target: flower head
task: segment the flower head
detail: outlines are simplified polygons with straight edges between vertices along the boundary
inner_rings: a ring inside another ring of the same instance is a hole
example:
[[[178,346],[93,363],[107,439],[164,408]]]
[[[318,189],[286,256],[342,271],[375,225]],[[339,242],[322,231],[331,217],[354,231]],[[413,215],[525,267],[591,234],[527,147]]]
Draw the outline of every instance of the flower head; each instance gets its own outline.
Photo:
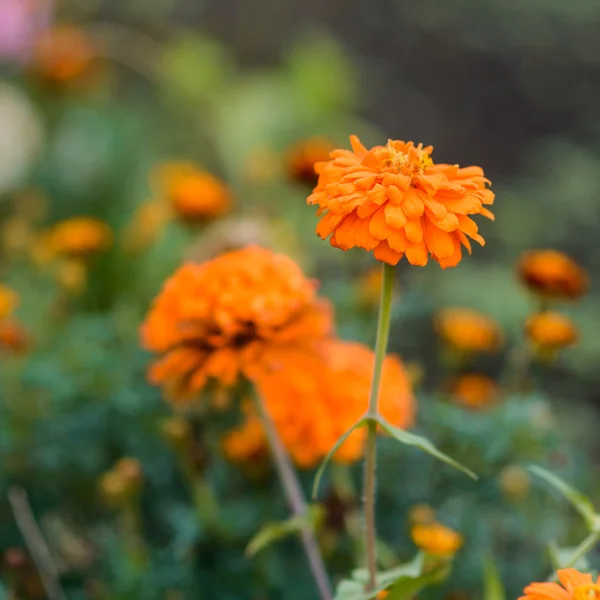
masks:
[[[570,568],[556,571],[561,585],[557,583],[551,582],[532,583],[524,589],[524,595],[517,600],[597,600],[600,596],[600,581],[594,582],[590,574],[584,574],[575,569]]]
[[[476,311],[465,308],[447,308],[439,311],[435,319],[435,326],[438,333],[444,341],[452,347],[463,352],[486,352],[498,350],[503,341],[503,333],[498,323],[485,315]]]
[[[409,509],[408,516],[408,521],[412,524],[426,524],[435,522],[436,518],[436,513],[434,509],[428,504],[424,503],[420,503],[413,506]]]
[[[526,324],[526,334],[529,340],[538,348],[542,350],[554,351],[569,346],[573,345],[578,341],[579,335],[577,328],[573,321],[567,316],[557,312],[549,311],[545,311],[533,315],[528,320]]]
[[[489,377],[485,375],[472,373],[463,375],[454,382],[451,392],[454,400],[459,404],[470,409],[478,409],[486,407],[493,403],[497,399],[499,392],[497,384]]]
[[[19,298],[17,293],[11,288],[7,286],[0,284],[0,321],[10,316],[16,307],[18,303]]]
[[[459,550],[463,543],[463,537],[458,533],[452,529],[438,522],[424,524],[416,524],[411,530],[411,537],[416,546],[420,549],[429,554],[440,556],[452,556]]]
[[[317,184],[318,179],[318,175],[314,168],[316,164],[324,161],[328,161],[330,153],[334,148],[333,143],[327,139],[322,137],[313,137],[298,142],[289,148],[287,155],[287,164],[290,177],[296,181],[307,184],[313,187]]]
[[[156,179],[157,186],[161,195],[167,199],[178,218],[189,223],[201,223],[221,216],[229,212],[233,203],[231,191],[222,181],[210,173],[201,169],[192,163],[184,162],[180,163],[167,163],[158,169]]]
[[[373,352],[361,344],[331,339],[323,342],[319,353],[305,356],[303,361],[292,363],[284,370],[270,372],[258,380],[258,390],[285,446],[296,464],[303,469],[312,467],[325,457],[337,440],[366,412],[373,360]],[[380,412],[387,421],[402,428],[412,425],[415,410],[411,387],[401,362],[396,357],[388,356],[384,362],[379,402]],[[357,429],[334,455],[334,460],[341,463],[351,463],[361,458],[366,435],[365,429]],[[258,422],[251,419],[239,430],[237,439],[258,444]]]
[[[509,465],[502,470],[499,477],[499,485],[506,498],[513,501],[523,500],[529,493],[531,486],[531,479],[527,471],[519,465]]]
[[[430,255],[444,268],[457,265],[462,256],[461,244],[470,252],[470,238],[483,245],[484,241],[470,215],[480,214],[493,220],[493,214],[483,206],[493,204],[494,194],[486,187],[489,183],[480,167],[459,168],[458,165],[434,164],[431,158],[433,147],[407,142],[390,140],[385,146],[375,146],[369,150],[362,145],[356,136],[351,136],[352,151],[335,149],[330,155],[332,160],[315,165],[319,176],[318,184],[307,202],[319,206],[318,215],[323,215],[317,227],[317,233],[323,240],[331,235],[330,245],[346,250],[357,247],[372,251],[378,260],[395,266],[404,255],[412,265],[425,266]]]
[[[561,252],[554,250],[534,250],[523,254],[518,265],[518,273],[521,280],[533,291],[545,297],[560,299],[576,299],[583,295],[587,289],[589,283],[587,273],[573,259]]]
[[[128,251],[137,252],[143,250],[155,242],[171,217],[169,207],[162,202],[152,199],[141,204],[136,210],[131,220],[124,231],[123,240],[123,244]]]
[[[268,455],[268,447],[265,433],[260,419],[256,413],[251,400],[245,400],[242,405],[242,409],[246,417],[244,423],[239,427],[227,433],[222,440],[222,446],[224,455],[232,462],[242,465],[247,465],[259,461],[263,461]]]
[[[305,277],[297,265],[289,258],[255,246],[227,253],[203,264],[187,264],[180,268],[166,284],[154,303],[141,330],[143,344],[149,350],[164,355],[149,369],[150,382],[163,386],[172,400],[191,400],[203,389],[208,380],[213,379],[225,386],[234,385],[240,376],[253,379],[270,370],[280,369],[290,362],[302,361],[299,357],[332,331],[332,317],[329,304],[316,296],[316,284]]]
[[[104,222],[92,217],[75,217],[60,222],[54,226],[50,233],[49,241],[54,254],[72,257],[86,257],[105,250],[109,248],[112,242],[112,233],[110,229]]]
[[[34,71],[46,80],[58,83],[63,83],[83,75],[89,68],[95,55],[95,49],[91,41],[84,31],[73,26],[67,25],[61,25],[47,30],[39,36],[34,49],[33,64]]]

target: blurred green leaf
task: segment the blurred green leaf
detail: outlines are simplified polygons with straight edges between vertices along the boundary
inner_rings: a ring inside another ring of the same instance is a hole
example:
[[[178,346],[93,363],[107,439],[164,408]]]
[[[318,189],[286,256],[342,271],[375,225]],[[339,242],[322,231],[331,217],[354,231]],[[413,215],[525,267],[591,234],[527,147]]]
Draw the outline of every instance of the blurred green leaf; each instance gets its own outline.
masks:
[[[542,478],[564,497],[580,514],[584,520],[588,528],[592,531],[596,526],[596,516],[594,506],[589,497],[577,490],[573,488],[561,479],[549,471],[538,466],[534,465],[529,467],[530,472]]]
[[[440,563],[430,570],[421,573],[415,576],[409,573],[402,574],[387,586],[391,585],[387,600],[407,600],[414,597],[420,590],[430,585],[436,584],[441,582],[449,576],[451,569],[451,563]]]
[[[426,438],[407,432],[388,423],[383,418],[379,417],[376,420],[380,427],[396,440],[403,444],[416,447],[420,449],[441,461],[461,471],[473,479],[477,479],[477,475],[467,468],[442,452],[431,442]]]
[[[305,528],[310,528],[315,529],[322,517],[323,511],[322,507],[318,506],[309,506],[306,515],[293,517],[284,521],[268,523],[256,534],[248,544],[245,551],[247,556],[252,557],[265,548],[273,543],[282,539],[301,532]]]
[[[225,47],[215,40],[204,37],[190,35],[178,38],[164,47],[158,69],[162,84],[165,93],[181,101],[191,104],[203,101],[219,92],[234,70],[234,64]]]
[[[493,559],[489,556],[484,559],[484,587],[483,600],[506,600],[506,594],[496,565]]]
[[[315,476],[312,492],[312,497],[315,498],[318,492],[319,485],[325,469],[333,456],[353,432],[357,429],[365,426],[370,419],[371,418],[363,417],[358,421],[340,437],[333,447],[325,457],[319,466]]]

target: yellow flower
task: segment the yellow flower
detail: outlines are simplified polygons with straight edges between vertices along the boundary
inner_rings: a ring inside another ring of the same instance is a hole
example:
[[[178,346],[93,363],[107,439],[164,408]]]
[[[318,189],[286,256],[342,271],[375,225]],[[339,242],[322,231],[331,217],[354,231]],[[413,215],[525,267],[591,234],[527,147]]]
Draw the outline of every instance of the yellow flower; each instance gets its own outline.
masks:
[[[531,485],[531,479],[527,472],[524,468],[518,465],[511,465],[503,469],[500,474],[499,481],[501,490],[508,499],[514,501],[522,500],[528,496]]]
[[[438,522],[423,524],[417,524],[411,530],[411,537],[416,546],[423,551],[429,554],[437,556],[453,556],[460,548],[463,544],[463,537],[458,533],[452,529]]]
[[[169,221],[171,217],[169,207],[163,202],[156,200],[148,200],[140,205],[136,210],[131,220],[124,233],[123,244],[128,251],[134,252],[138,252],[146,248],[156,241],[161,232]]]
[[[85,264],[81,261],[77,259],[65,259],[59,266],[57,275],[57,279],[61,287],[68,292],[74,295],[80,294],[85,288],[87,280],[87,270]]]

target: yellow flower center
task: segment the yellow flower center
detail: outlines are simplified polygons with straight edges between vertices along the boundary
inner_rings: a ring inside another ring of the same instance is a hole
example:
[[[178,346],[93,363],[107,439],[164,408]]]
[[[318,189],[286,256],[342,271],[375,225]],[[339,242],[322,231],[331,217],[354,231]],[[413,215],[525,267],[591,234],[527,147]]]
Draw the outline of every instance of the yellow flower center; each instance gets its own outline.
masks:
[[[600,596],[600,584],[587,584],[576,587],[573,592],[574,600],[597,600]]]
[[[382,162],[384,167],[394,169],[397,173],[401,173],[412,177],[423,174],[426,169],[434,165],[430,155],[422,150],[414,147],[406,152],[397,151],[390,139],[383,150],[384,154]]]

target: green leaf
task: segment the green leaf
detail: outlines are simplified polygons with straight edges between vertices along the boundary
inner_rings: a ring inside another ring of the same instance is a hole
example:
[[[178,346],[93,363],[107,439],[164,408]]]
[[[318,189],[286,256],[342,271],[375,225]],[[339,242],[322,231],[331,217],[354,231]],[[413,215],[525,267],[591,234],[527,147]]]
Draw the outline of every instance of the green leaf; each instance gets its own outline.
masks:
[[[506,593],[498,572],[496,565],[491,557],[486,557],[484,561],[484,600],[506,600]]]
[[[322,508],[317,506],[310,506],[306,515],[293,517],[284,521],[268,523],[260,529],[247,545],[245,552],[248,557],[252,557],[265,548],[273,543],[282,539],[301,532],[305,528],[313,528],[322,515]]]
[[[466,474],[473,479],[478,479],[477,475],[467,468],[442,452],[431,442],[426,438],[413,434],[398,428],[388,423],[382,418],[378,416],[377,421],[381,428],[398,441],[406,445],[414,446],[420,449],[441,461],[449,465]]]
[[[593,503],[588,496],[573,488],[551,472],[544,469],[538,466],[534,465],[529,467],[529,471],[543,479],[559,492],[580,514],[590,530],[594,530],[597,522],[595,510]]]
[[[548,546],[550,560],[554,571],[561,569],[564,565],[569,564],[574,553],[577,549],[577,547],[559,547],[555,542],[551,542]],[[585,572],[590,570],[589,562],[586,556],[582,556],[572,567],[577,569],[580,571]]]
[[[422,589],[427,586],[439,583],[447,578],[451,571],[451,562],[439,564],[429,571],[422,573],[415,577],[408,574],[403,574],[389,585],[385,587],[390,590],[387,600],[408,600],[412,598]]]
[[[319,466],[315,475],[312,493],[313,499],[316,498],[320,482],[326,467],[333,456],[353,432],[357,429],[365,426],[371,419],[370,417],[363,417],[348,429],[338,440],[333,447],[325,457]]]

